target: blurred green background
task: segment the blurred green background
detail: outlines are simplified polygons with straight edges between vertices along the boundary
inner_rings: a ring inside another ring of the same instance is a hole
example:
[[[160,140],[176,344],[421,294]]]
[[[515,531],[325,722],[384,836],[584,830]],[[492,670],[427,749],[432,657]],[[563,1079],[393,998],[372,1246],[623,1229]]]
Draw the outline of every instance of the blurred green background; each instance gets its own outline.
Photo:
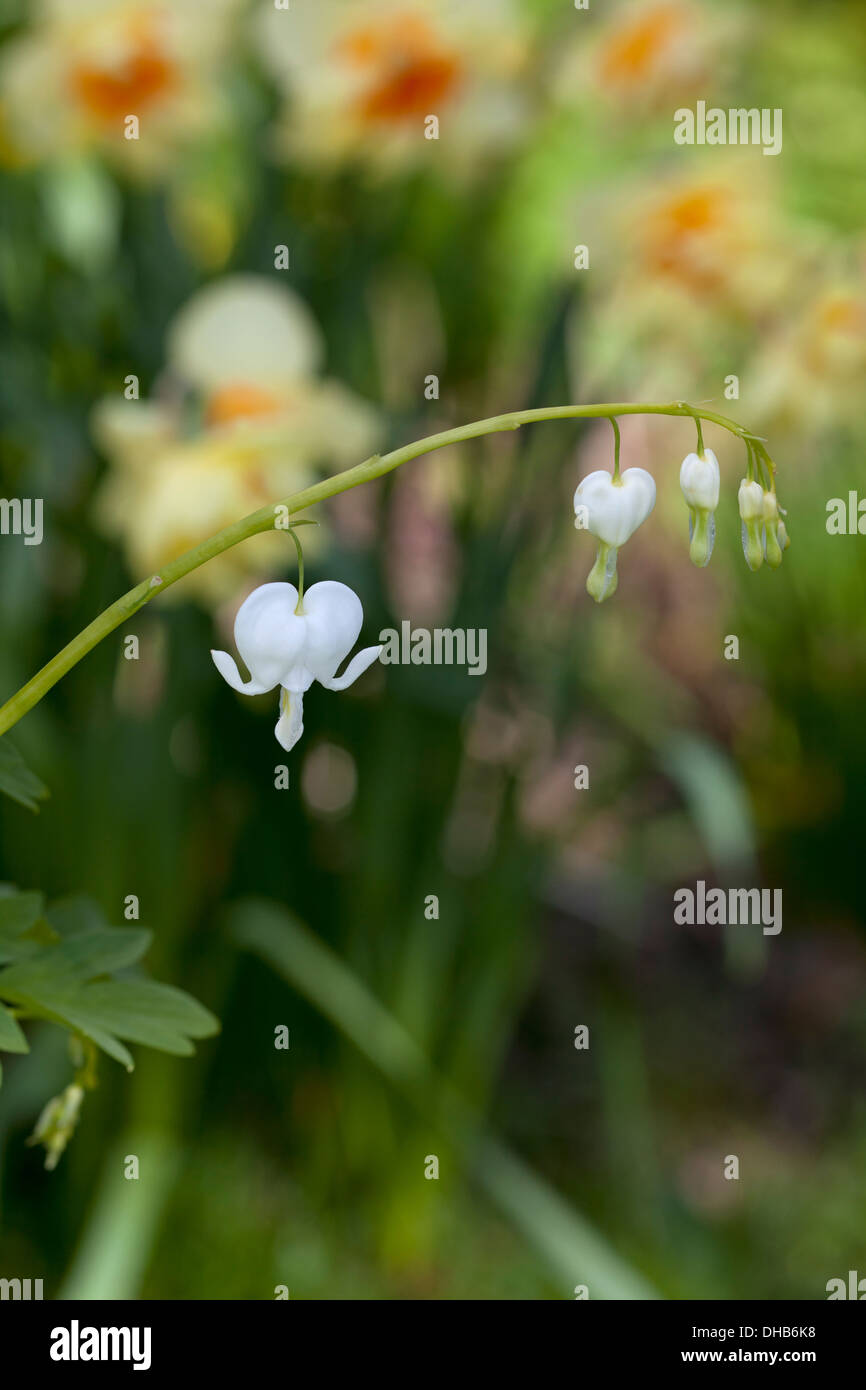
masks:
[[[153,603],[99,646],[16,727],[11,738],[52,791],[38,816],[4,801],[0,877],[54,895],[86,891],[119,924],[130,893],[156,936],[149,966],[216,1012],[223,1029],[188,1061],[138,1049],[132,1077],[105,1057],[72,1143],[53,1174],[25,1141],[42,1106],[71,1076],[64,1034],[31,1027],[31,1055],[7,1058],[0,1100],[0,1275],[45,1279],[45,1296],[191,1298],[427,1299],[616,1297],[822,1299],[827,1280],[864,1266],[866,962],[862,828],[866,814],[864,540],[826,533],[826,502],[858,488],[864,448],[866,39],[857,2],[656,0],[577,11],[567,0],[336,0],[267,4],[94,0],[26,5],[5,1],[0,76],[2,494],[45,499],[44,543],[0,538],[0,689],[4,699],[131,583],[226,522],[366,455],[494,412],[572,401],[686,399],[736,418],[768,439],[792,544],[778,573],[745,569],[735,499],[745,457],[730,436],[709,427],[724,479],[711,567],[693,569],[677,470],[695,435],[686,420],[624,419],[622,463],[650,468],[659,486],[656,512],[620,555],[618,594],[597,608],[583,590],[594,548],[572,528],[571,494],[583,472],[611,464],[609,425],[548,424],[445,451],[315,509],[307,579],[342,579],[363,599],[365,644],[398,625],[487,628],[490,665],[482,680],[450,667],[377,667],[347,694],[309,693],[303,742],[287,757],[273,740],[273,699],[238,700],[213,671],[208,648],[229,647],[235,607],[261,576],[296,577],[287,538],[250,542]],[[697,881],[783,889],[784,930],[674,926],[673,892]],[[783,109],[784,150],[675,145],[673,111],[696,104]],[[141,1179],[124,1181],[123,1156],[140,1156]],[[140,637],[140,660],[123,659],[128,633]]]

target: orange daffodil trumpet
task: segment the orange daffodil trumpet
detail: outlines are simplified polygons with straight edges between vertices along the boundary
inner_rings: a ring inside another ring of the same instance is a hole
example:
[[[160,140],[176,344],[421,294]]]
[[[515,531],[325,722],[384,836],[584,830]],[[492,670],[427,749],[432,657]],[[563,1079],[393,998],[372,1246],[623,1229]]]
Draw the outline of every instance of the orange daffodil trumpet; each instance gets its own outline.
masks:
[[[340,677],[335,672],[357,640],[363,623],[363,607],[357,595],[347,586],[334,580],[314,584],[303,594],[292,583],[274,582],[257,587],[239,608],[234,625],[235,644],[251,675],[245,683],[232,656],[228,652],[211,650],[215,666],[230,686],[241,694],[258,695],[280,687],[279,717],[275,729],[276,739],[287,752],[293,748],[303,734],[303,696],[315,680],[330,690],[345,690],[381,655],[381,645],[368,647],[355,654]]]

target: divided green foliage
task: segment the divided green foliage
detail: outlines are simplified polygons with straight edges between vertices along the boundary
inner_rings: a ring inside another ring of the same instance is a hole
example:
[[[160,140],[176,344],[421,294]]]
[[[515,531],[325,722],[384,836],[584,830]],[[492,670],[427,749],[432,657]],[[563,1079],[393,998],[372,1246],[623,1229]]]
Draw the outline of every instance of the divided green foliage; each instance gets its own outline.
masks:
[[[5,737],[0,737],[0,792],[33,811],[39,811],[38,802],[48,796],[48,790],[44,783],[28,767],[20,754]]]
[[[41,893],[17,893],[7,887],[0,890],[0,967],[0,1025],[0,1051],[27,1052],[27,1041],[8,1004],[20,1015],[51,1021],[90,1041],[131,1071],[134,1062],[122,1039],[178,1055],[193,1054],[192,1038],[205,1038],[219,1030],[215,1016],[184,992],[129,972],[150,947],[151,932],[138,928],[115,928],[107,925],[98,907],[86,898],[67,898],[45,908]]]

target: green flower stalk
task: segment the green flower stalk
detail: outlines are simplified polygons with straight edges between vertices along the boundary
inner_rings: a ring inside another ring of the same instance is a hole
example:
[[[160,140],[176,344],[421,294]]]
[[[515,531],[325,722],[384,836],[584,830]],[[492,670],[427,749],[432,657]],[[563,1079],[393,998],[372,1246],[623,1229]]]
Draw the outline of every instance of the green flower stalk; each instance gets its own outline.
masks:
[[[750,447],[761,448],[758,437],[728,417],[678,401],[665,404],[624,402],[620,403],[551,406],[506,413],[446,430],[368,460],[241,518],[168,563],[157,573],[151,574],[105,609],[0,708],[0,735],[6,732],[94,647],[160,593],[213,558],[250,537],[273,528],[285,529],[285,517],[295,527],[297,514],[315,504],[391,472],[408,461],[444,447],[542,421],[614,418],[626,415],[655,415],[703,420],[723,428]],[[599,597],[609,597],[615,585],[615,552],[621,541],[608,541],[599,536],[602,545],[611,546],[614,552],[612,571],[609,551],[597,556],[592,584]],[[617,482],[622,484],[635,469],[628,469]],[[785,545],[777,527],[776,536],[781,549]],[[614,481],[608,473],[608,486],[614,486]]]

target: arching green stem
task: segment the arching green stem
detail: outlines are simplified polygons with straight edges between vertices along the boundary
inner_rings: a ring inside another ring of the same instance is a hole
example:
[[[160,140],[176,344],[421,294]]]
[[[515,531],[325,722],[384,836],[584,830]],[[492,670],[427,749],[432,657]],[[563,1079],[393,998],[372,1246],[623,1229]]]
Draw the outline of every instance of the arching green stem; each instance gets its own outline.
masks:
[[[507,413],[449,429],[369,459],[278,502],[263,507],[217,532],[129,590],[94,619],[0,708],[0,734],[6,732],[91,650],[158,594],[216,556],[247,539],[274,527],[277,516],[295,513],[390,472],[413,459],[438,449],[495,433],[514,430],[528,424],[559,420],[605,418],[638,414],[693,418],[716,424],[746,442],[759,439],[730,418],[678,401],[665,404],[627,402],[543,407]]]

